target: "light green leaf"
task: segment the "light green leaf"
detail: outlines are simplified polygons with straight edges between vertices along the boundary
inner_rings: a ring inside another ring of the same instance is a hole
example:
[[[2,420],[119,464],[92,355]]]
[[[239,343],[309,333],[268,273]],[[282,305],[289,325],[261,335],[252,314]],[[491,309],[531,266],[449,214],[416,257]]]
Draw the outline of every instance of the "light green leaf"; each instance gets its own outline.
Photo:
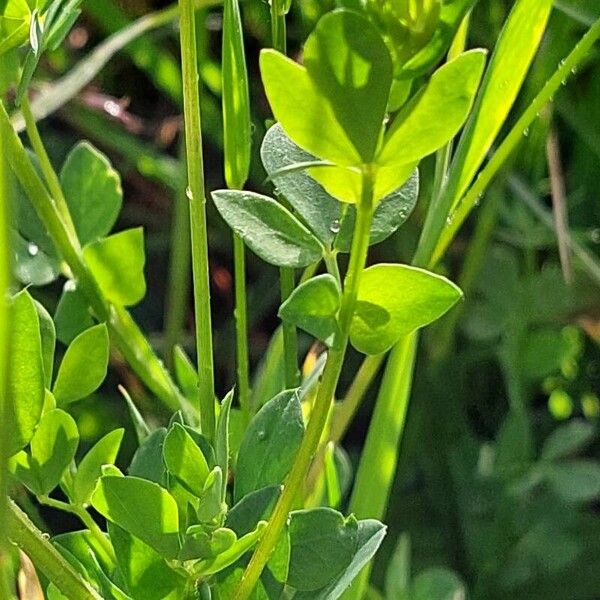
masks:
[[[150,546],[162,556],[168,559],[177,557],[179,550],[178,528],[179,528],[177,503],[169,493],[158,485],[147,480],[129,476],[124,477],[104,476],[100,480],[92,496],[92,504],[97,511],[110,521],[118,525]]]
[[[167,474],[163,456],[163,447],[167,432],[166,428],[159,428],[151,433],[139,446],[133,457],[128,471],[130,475],[152,481],[166,488],[167,482]]]
[[[328,585],[342,573],[351,563],[358,546],[358,524],[353,517],[346,520],[340,512],[327,508],[317,508],[292,512],[290,517],[289,532],[291,545],[288,584],[300,591],[314,591]]]
[[[589,460],[578,460],[574,459],[555,464],[545,465],[542,472],[551,487],[560,498],[569,503],[580,503],[593,501],[600,498],[600,465],[596,462]]]
[[[60,173],[60,180],[79,239],[83,246],[107,235],[114,225],[121,209],[123,193],[119,173],[114,170],[107,157],[87,142],[81,142],[74,147],[67,157]]]
[[[385,136],[382,148],[376,159],[377,163],[382,166],[403,165],[415,162],[439,149],[455,136],[463,125],[471,109],[483,71],[486,53],[482,50],[471,50],[460,55],[437,70],[426,85],[414,96],[395,118]]]
[[[105,324],[99,324],[78,335],[68,347],[60,367],[52,390],[56,398],[58,404],[63,406],[88,396],[100,386],[106,376],[109,356],[109,343],[108,332]]]
[[[265,261],[276,266],[302,268],[320,260],[322,253],[322,247],[318,239],[285,208],[271,198],[253,192],[230,190],[212,191],[212,197],[219,212],[226,222],[244,241],[248,246]]]
[[[112,302],[120,306],[130,306],[138,303],[144,296],[146,292],[146,286],[144,274],[145,257],[143,229],[141,227],[126,230],[94,242],[86,246],[83,251],[84,258],[105,296]]]
[[[581,419],[575,419],[567,423],[556,428],[548,437],[544,443],[541,454],[542,459],[552,461],[570,456],[580,451],[590,444],[594,438],[596,433],[596,429],[594,425]]]
[[[455,206],[466,191],[487,154],[514,103],[543,35],[553,4],[552,0],[518,0],[514,5],[498,40],[483,81],[476,105],[458,145],[451,169],[448,189],[452,191],[452,198]]]
[[[249,493],[274,484],[281,484],[291,467],[304,433],[304,426],[300,402],[295,390],[287,390],[278,395],[263,406],[254,417],[250,423],[241,444],[236,465],[234,495],[236,502]]]
[[[164,442],[163,453],[165,464],[168,470],[186,489],[197,497],[202,496],[205,482],[209,474],[210,470],[205,457],[201,450],[183,426],[175,422],[167,434]]]
[[[464,600],[466,597],[466,590],[464,585],[458,576],[451,570],[444,568],[430,568],[420,573],[415,578],[410,587],[409,592],[402,595],[400,600]]]
[[[360,156],[337,120],[332,107],[323,95],[318,90],[305,68],[275,50],[263,49],[260,55],[260,69],[266,94],[273,113],[291,139],[306,151],[321,159],[329,160],[339,165],[352,165],[360,163]],[[302,111],[298,111],[298,106],[302,106]]]
[[[323,274],[305,282],[295,289],[285,302],[281,306],[278,313],[280,318],[303,329],[318,339],[328,344],[333,341],[333,337],[338,330],[337,321],[337,313],[339,309],[341,293],[338,283],[331,274]]]
[[[436,320],[451,308],[462,296],[460,289],[446,278],[412,266],[393,264],[379,264],[365,270],[362,274],[355,311],[352,322],[350,336],[352,343],[357,350],[366,354],[379,354],[389,349],[403,336]]]
[[[13,270],[15,276],[23,285],[43,286],[53,282],[57,279],[60,273],[60,265],[59,261],[55,256],[49,255],[45,252],[35,243],[26,241],[18,232],[12,231],[12,248],[14,253]]]
[[[124,579],[126,591],[134,598],[143,598],[147,600],[179,600],[183,595],[186,582],[185,578],[171,569],[163,558],[149,546],[114,523],[109,522],[108,528],[120,571]]]
[[[28,292],[24,290],[12,299],[10,313],[12,330],[8,369],[8,391],[13,407],[13,425],[10,438],[9,455],[13,454],[25,446],[30,440],[41,416],[44,402],[44,392],[45,384],[42,345],[38,314],[35,304]]]
[[[63,290],[56,308],[54,319],[58,339],[63,343],[67,345],[71,343],[77,336],[94,325],[87,300],[77,287],[76,283],[72,280],[67,280],[63,286]]]
[[[73,478],[73,502],[79,505],[85,505],[89,504],[95,486],[102,473],[102,466],[109,464],[112,465],[116,459],[124,434],[124,429],[120,428],[112,431],[100,439],[86,454],[77,467],[77,470]]]
[[[185,351],[181,346],[175,345],[173,353],[173,359],[175,375],[178,384],[188,399],[195,402],[198,396],[198,376],[195,368]]]
[[[233,390],[226,395],[221,404],[220,409],[219,416],[217,421],[215,439],[215,456],[217,464],[221,469],[223,475],[222,482],[222,491],[221,500],[225,502],[228,475],[229,471],[229,460],[230,456],[229,441],[229,425],[231,410],[231,406],[233,399]]]
[[[54,363],[54,356],[56,340],[56,332],[54,323],[51,316],[42,304],[36,301],[35,303],[38,315],[40,329],[45,379],[45,386],[49,389],[51,385]]]
[[[373,161],[380,139],[392,80],[392,61],[384,41],[373,24],[356,12],[340,9],[327,13],[319,21],[305,44],[303,58],[309,76],[320,93],[325,97],[332,108],[336,118],[364,164]],[[321,135],[328,136],[328,130],[322,126]],[[299,118],[307,118],[303,110]]]

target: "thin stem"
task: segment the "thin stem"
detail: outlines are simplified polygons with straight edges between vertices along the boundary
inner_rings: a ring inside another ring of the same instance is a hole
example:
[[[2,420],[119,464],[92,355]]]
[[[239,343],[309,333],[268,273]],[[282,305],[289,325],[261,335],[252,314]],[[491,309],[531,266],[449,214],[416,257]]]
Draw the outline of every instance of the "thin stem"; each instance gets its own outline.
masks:
[[[106,553],[115,561],[114,549],[106,536],[85,508],[45,496],[38,496],[38,500],[41,504],[75,515],[88,529]]]
[[[9,500],[8,513],[8,534],[10,538],[32,561],[41,572],[70,600],[102,600],[100,595],[91,588],[56,549],[35,526],[21,509],[13,502]]]
[[[329,439],[335,443],[339,443],[345,434],[363,400],[366,393],[378,372],[385,358],[385,354],[378,354],[380,355],[367,356],[362,363],[343,400],[336,405],[333,415]]]
[[[337,253],[334,251],[326,251],[324,255],[324,260],[328,273],[334,277],[339,284],[341,284],[341,279],[337,257]]]
[[[287,44],[286,40],[287,36],[286,31],[286,15],[282,5],[281,0],[270,0],[271,20],[271,31],[272,47],[285,54],[287,49]]]
[[[295,326],[283,320],[282,326],[283,334],[285,384],[286,388],[292,388],[297,386],[299,382],[298,353],[298,347],[297,332]],[[295,284],[294,270],[287,268],[280,268],[281,302],[285,302],[294,290]]]
[[[50,194],[53,199],[70,235],[72,245],[78,250],[81,249],[73,220],[57,174],[50,160],[42,140],[38,129],[36,120],[31,110],[30,102],[26,93],[22,100],[21,108],[25,121],[27,134],[33,149],[40,163],[41,170],[49,190]]]
[[[358,206],[349,264],[344,283],[344,288],[338,320],[339,330],[330,349],[307,429],[291,470],[286,480],[284,488],[267,527],[253,555],[235,595],[235,600],[247,600],[252,592],[278,541],[296,497],[302,488],[325,427],[341,371],[347,347],[351,320],[355,307],[361,275],[366,262],[373,209],[373,192],[374,172],[366,166],[363,173],[363,187],[361,201]]]
[[[524,133],[531,125],[554,95],[577,67],[587,56],[594,44],[600,37],[600,19],[598,19],[585,35],[581,39],[569,55],[561,62],[559,67],[530,104],[495,152],[474,183],[458,204],[443,228],[435,238],[435,246],[431,255],[425,252],[420,257],[419,263],[434,266],[439,261],[472,209],[476,206],[481,196],[515,149],[521,141]]]
[[[169,275],[165,315],[165,348],[164,353],[167,363],[171,366],[173,359],[173,351],[181,336],[184,327],[190,282],[190,267],[191,261],[190,246],[189,209],[188,200],[185,193],[185,180],[182,176],[174,195],[174,200],[170,240],[170,248]],[[185,162],[183,145],[182,143],[180,169],[184,169]]]
[[[395,475],[398,456],[398,442],[401,438],[405,425],[411,390],[413,369],[418,337],[418,333],[414,332],[401,340],[391,352],[360,461],[350,502],[350,510],[358,519],[367,518],[383,519],[385,513],[393,479]],[[344,600],[362,600],[367,589],[371,567],[369,563],[361,572],[347,593],[343,596]]]
[[[86,300],[98,319],[108,323],[113,342],[145,384],[167,407],[176,410],[185,404],[185,400],[172,380],[169,374],[154,353],[149,343],[126,310],[110,305],[101,292],[96,281],[89,271],[80,253],[73,245],[67,227],[41,179],[33,166],[25,148],[12,126],[2,102],[0,100],[0,135],[4,137],[6,154],[10,166],[33,205],[36,212],[44,224],[62,258],[67,264]]]
[[[11,281],[11,259],[9,229],[9,213],[10,203],[8,165],[5,159],[4,144],[4,136],[0,135],[0,597],[10,600],[14,598],[10,564],[9,541],[7,536],[8,480],[8,472],[7,465],[9,449],[8,445],[11,438],[11,427],[9,417],[8,374],[8,355],[10,344],[11,333],[9,307],[8,300]]]
[[[180,33],[183,76],[185,132],[188,179],[187,192],[190,202],[192,259],[195,317],[200,415],[202,432],[211,441],[214,435],[215,421],[214,368],[210,305],[210,292],[205,190],[202,142],[198,65],[196,37],[196,26],[193,0],[180,0]]]
[[[236,345],[236,356],[238,391],[240,405],[246,416],[251,413],[250,401],[249,372],[248,327],[247,305],[245,248],[243,240],[234,233],[233,237],[234,259],[235,309]]]

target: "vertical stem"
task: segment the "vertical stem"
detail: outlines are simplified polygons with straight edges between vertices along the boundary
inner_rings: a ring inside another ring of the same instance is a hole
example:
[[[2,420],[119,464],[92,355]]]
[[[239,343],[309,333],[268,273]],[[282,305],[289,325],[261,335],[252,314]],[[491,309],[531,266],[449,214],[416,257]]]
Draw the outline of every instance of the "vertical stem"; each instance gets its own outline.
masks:
[[[55,548],[42,534],[29,519],[25,513],[13,502],[9,500],[8,519],[8,534],[10,538],[20,549],[24,551],[40,571],[70,600],[101,600],[101,598],[82,578]]]
[[[188,182],[187,194],[190,201],[192,260],[197,352],[199,399],[202,432],[211,441],[214,435],[215,420],[214,368],[211,323],[208,251],[203,162],[198,66],[197,61],[196,30],[193,0],[180,0],[180,32],[183,75],[185,130]]]
[[[271,20],[271,25],[272,47],[285,54],[287,45],[286,40],[286,15],[281,0],[270,0]]]
[[[385,513],[398,459],[398,443],[404,429],[411,390],[413,369],[418,336],[415,331],[401,340],[391,352],[360,461],[350,502],[350,510],[358,519],[367,518],[383,519]],[[368,584],[371,565],[369,563],[361,572],[344,596],[344,600],[363,600]]]
[[[319,444],[330,410],[342,367],[348,342],[350,326],[356,302],[361,275],[366,262],[373,209],[373,196],[374,174],[371,168],[366,167],[363,172],[363,186],[361,202],[358,206],[349,264],[344,283],[344,288],[338,320],[339,330],[330,349],[320,385],[308,426],[281,495],[266,529],[256,549],[234,596],[235,600],[247,600],[252,592],[278,541],[296,497],[302,488],[313,458]]]
[[[10,340],[10,324],[8,298],[11,279],[10,270],[9,209],[9,189],[8,166],[5,159],[4,142],[4,136],[0,135],[0,597],[11,600],[14,596],[10,573],[9,541],[7,536],[8,480],[7,460],[8,456],[8,442],[10,438],[10,430],[7,387],[8,373],[8,355]]]
[[[297,386],[299,381],[298,354],[297,332],[294,325],[284,321],[282,324],[283,334],[284,353],[285,383],[286,388],[293,388]],[[294,270],[289,268],[280,268],[281,302],[285,302],[294,290],[295,286]]]
[[[59,213],[65,224],[74,247],[80,250],[80,246],[79,241],[66,199],[63,192],[59,179],[47,153],[39,132],[35,118],[32,112],[28,96],[26,93],[22,100],[21,108],[25,123],[27,134],[33,149],[40,163],[41,170],[49,190],[51,196],[55,203]]]
[[[245,248],[243,240],[234,233],[233,237],[234,259],[235,299],[236,350],[237,380],[240,405],[245,414],[250,415],[249,362],[248,337],[248,328],[246,287]]]
[[[178,343],[184,326],[190,280],[189,274],[190,268],[190,219],[188,202],[185,192],[185,175],[182,174],[181,180],[178,184],[174,197],[174,201],[170,241],[171,251],[169,265],[169,276],[165,315],[165,334],[164,355],[168,365],[172,365],[174,346]],[[182,147],[181,152],[181,164],[185,166],[185,153]]]

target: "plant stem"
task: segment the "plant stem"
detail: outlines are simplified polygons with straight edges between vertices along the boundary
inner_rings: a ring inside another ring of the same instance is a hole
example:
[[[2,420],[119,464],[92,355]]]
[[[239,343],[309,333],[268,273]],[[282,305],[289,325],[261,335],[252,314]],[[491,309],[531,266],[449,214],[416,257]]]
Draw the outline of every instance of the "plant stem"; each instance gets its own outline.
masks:
[[[81,249],[73,221],[57,174],[50,160],[40,135],[35,118],[31,110],[30,102],[26,93],[22,99],[21,108],[25,121],[27,134],[33,149],[40,163],[41,170],[49,190],[50,194],[56,205],[59,213],[65,224],[71,240],[72,245],[79,251]]]
[[[418,338],[418,333],[414,332],[401,340],[391,352],[358,468],[356,479],[359,484],[354,487],[350,502],[350,510],[358,519],[367,518],[383,519],[393,479],[395,474],[398,456],[398,444],[405,426],[412,382],[412,376]],[[361,572],[344,596],[344,600],[362,600],[368,585],[371,564],[369,564]]]
[[[199,399],[201,427],[203,433],[209,441],[214,437],[215,425],[215,405],[213,352],[210,305],[210,292],[205,190],[200,105],[198,64],[196,39],[195,4],[193,0],[180,0],[180,33],[183,79],[186,152],[188,176],[188,187],[186,193],[190,199],[191,234],[194,301],[195,312]]]
[[[21,509],[13,502],[9,500],[8,515],[8,534],[10,538],[32,561],[41,572],[70,600],[102,600],[100,595],[92,589],[35,526]]]
[[[236,345],[236,356],[238,391],[240,406],[246,415],[250,415],[251,411],[250,401],[249,374],[248,325],[246,285],[245,248],[243,240],[233,233],[235,296],[235,309]]]
[[[4,136],[0,135],[0,597],[12,600],[14,597],[10,564],[9,541],[7,536],[8,480],[8,474],[7,463],[9,450],[8,446],[11,434],[11,426],[9,418],[8,373],[8,362],[11,334],[9,307],[8,301],[11,282],[11,259],[9,231],[9,212],[10,204],[8,166],[5,159],[4,144]]]
[[[285,382],[286,388],[293,388],[297,386],[299,382],[298,353],[297,331],[294,325],[284,321],[282,323],[284,352]],[[285,302],[294,290],[295,286],[294,270],[289,268],[280,268],[281,302]]]
[[[495,152],[474,183],[458,204],[448,220],[435,237],[436,244],[430,256],[428,252],[421,253],[419,263],[434,266],[440,259],[480,197],[514,150],[519,144],[525,131],[533,123],[545,106],[577,67],[587,56],[594,44],[600,37],[600,19],[598,19],[578,43],[568,56],[560,63],[559,67],[530,104]]]
[[[385,354],[366,356],[343,400],[334,409],[329,439],[335,443],[339,443],[347,430],[363,400],[366,392],[377,374],[385,358]]]
[[[89,271],[79,251],[74,247],[66,225],[40,177],[33,166],[29,157],[17,134],[13,128],[2,102],[0,102],[0,133],[5,141],[5,151],[10,166],[32,203],[37,214],[44,224],[58,251],[69,267],[78,285],[98,319],[108,323],[113,342],[145,384],[170,409],[176,410],[185,405],[185,400],[172,380],[169,374],[154,353],[150,345],[129,314],[125,309],[110,305],[101,292],[96,281]]]
[[[344,283],[344,288],[338,320],[339,332],[335,337],[326,362],[321,382],[306,431],[281,495],[266,529],[253,555],[235,595],[235,600],[247,600],[252,592],[278,541],[296,497],[302,488],[325,427],[343,364],[348,342],[350,326],[356,302],[361,275],[366,262],[373,208],[374,171],[366,166],[363,171],[363,185],[361,201],[357,207],[357,217],[355,225],[349,264]]]
[[[172,365],[174,347],[180,339],[184,326],[190,283],[190,232],[189,223],[190,219],[188,202],[185,192],[185,178],[181,177],[181,181],[175,190],[170,239],[170,246],[169,275],[165,315],[165,346],[164,355],[168,365]],[[182,143],[180,168],[184,170],[185,161]]]
[[[286,24],[286,14],[281,4],[281,0],[270,0],[271,18],[271,31],[272,47],[284,54],[286,54],[287,43]]]
[[[88,529],[106,553],[114,560],[116,560],[113,547],[106,536],[88,512],[82,507],[58,500],[52,498],[48,496],[38,496],[37,498],[40,504],[51,507],[76,516]]]

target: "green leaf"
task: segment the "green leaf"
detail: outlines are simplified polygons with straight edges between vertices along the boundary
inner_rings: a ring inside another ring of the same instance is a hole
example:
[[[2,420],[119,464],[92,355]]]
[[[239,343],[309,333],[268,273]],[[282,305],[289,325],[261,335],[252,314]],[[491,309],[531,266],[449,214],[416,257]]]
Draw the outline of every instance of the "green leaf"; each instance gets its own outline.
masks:
[[[252,491],[275,484],[281,484],[290,469],[304,433],[304,426],[300,402],[295,390],[286,390],[265,404],[253,418],[248,426],[239,451],[235,475],[234,498],[238,501]]]
[[[86,454],[77,467],[77,470],[73,478],[73,494],[72,501],[79,505],[88,505],[96,484],[102,473],[102,466],[109,464],[114,464],[124,435],[124,429],[120,428],[110,432],[100,439]]]
[[[327,507],[291,512],[289,530],[291,547],[288,584],[300,591],[312,591],[320,589],[329,584],[341,574],[350,564],[357,549],[358,541],[358,526],[356,520],[352,517],[346,520],[339,512]]]
[[[54,319],[58,339],[63,343],[67,345],[71,343],[76,337],[94,325],[88,303],[85,297],[79,290],[74,280],[67,280],[64,285],[63,290],[56,308]]]
[[[403,336],[436,320],[449,310],[462,296],[460,289],[446,278],[412,266],[392,264],[379,264],[365,270],[362,274],[356,307],[351,326],[350,339],[355,348],[361,352],[368,354],[379,354],[389,349]]]
[[[222,482],[222,491],[221,500],[225,502],[228,475],[229,471],[229,460],[230,456],[229,441],[229,425],[231,409],[231,405],[233,400],[233,391],[230,391],[223,400],[220,406],[220,411],[216,426],[215,443],[215,456],[217,464],[221,469],[223,475]]]
[[[583,503],[597,500],[600,496],[600,465],[596,462],[589,460],[568,460],[560,463],[544,465],[542,472],[548,483],[558,496],[568,503]]]
[[[45,387],[50,388],[52,379],[56,338],[55,326],[51,316],[41,303],[35,301],[39,321],[42,347],[42,352],[45,380]]]
[[[26,241],[18,232],[12,231],[12,248],[14,253],[13,270],[15,276],[23,285],[43,286],[53,282],[59,277],[60,271],[60,265],[59,261],[55,256],[49,255],[41,249],[36,243]]]
[[[3,3],[3,8],[0,15],[0,55],[25,43],[28,40],[31,15],[31,9],[26,0],[11,0]]]
[[[385,592],[387,598],[399,598],[403,593],[407,591],[410,585],[411,573],[411,539],[409,533],[405,532],[399,536],[395,549],[386,569],[385,584]]]
[[[93,393],[101,384],[106,376],[109,356],[109,343],[108,332],[105,324],[99,324],[78,335],[68,347],[59,369],[53,389],[54,394],[58,404],[62,406],[81,399]]]
[[[350,585],[351,583],[366,564],[370,561],[379,547],[386,533],[386,527],[378,521],[369,519],[358,521],[357,542],[357,546],[353,557],[349,565],[327,586],[320,590],[301,593],[296,594],[295,600],[337,600]]]
[[[466,588],[458,576],[451,570],[444,568],[430,568],[420,573],[415,578],[408,593],[400,595],[401,600],[457,600],[466,597]]]
[[[97,511],[110,521],[118,525],[150,546],[162,556],[168,559],[177,557],[179,550],[178,528],[179,528],[177,503],[169,493],[158,485],[147,480],[129,476],[124,477],[104,476],[100,480],[92,496],[92,504]]]
[[[119,174],[112,167],[107,157],[87,142],[81,142],[74,147],[67,157],[60,173],[61,184],[79,238],[83,246],[107,235],[114,225],[121,209],[123,194]]]
[[[228,511],[226,519],[225,526],[233,530],[240,537],[253,530],[261,519],[268,519],[277,499],[281,492],[281,486],[277,485],[272,485],[267,487],[248,493],[236,504]]]
[[[460,55],[437,70],[426,85],[414,96],[395,118],[385,136],[382,148],[375,161],[382,166],[410,164],[432,153],[444,145],[454,137],[463,125],[471,109],[482,76],[486,53],[482,50],[471,50]]]
[[[195,368],[185,351],[181,346],[175,345],[173,353],[173,357],[175,376],[178,384],[188,399],[196,401],[198,394],[198,376]]]
[[[281,306],[278,313],[280,318],[303,329],[313,336],[330,345],[338,329],[337,322],[337,313],[340,307],[341,293],[339,286],[335,278],[329,274],[323,274],[305,282],[295,289],[285,302]]]
[[[167,434],[164,442],[163,453],[165,464],[168,470],[186,489],[197,497],[202,496],[205,482],[209,474],[210,470],[204,455],[199,447],[183,426],[175,422]]]
[[[247,180],[251,161],[251,122],[248,77],[246,65],[243,30],[238,0],[225,0],[223,17],[222,60],[223,137],[225,177],[228,188],[241,189]]]
[[[232,229],[242,238],[249,248],[270,264],[283,267],[302,268],[319,260],[322,255],[322,246],[308,229],[297,220],[288,210],[272,199],[253,192],[230,190],[212,191],[212,197],[220,214]]]
[[[143,229],[140,227],[126,230],[94,242],[86,246],[83,251],[84,258],[97,281],[101,290],[110,301],[120,306],[130,306],[138,303],[144,296],[146,292],[146,286],[144,274],[145,257]]]
[[[163,448],[167,432],[166,428],[159,428],[151,433],[140,445],[136,451],[133,457],[128,471],[130,475],[148,480],[157,483],[165,488],[167,484],[167,473],[163,457]]]
[[[12,299],[10,313],[12,331],[8,367],[8,394],[12,401],[13,420],[8,451],[10,456],[24,447],[30,440],[42,414],[45,384],[42,345],[38,314],[34,301],[27,291],[22,291]]]
[[[582,450],[592,442],[596,434],[596,430],[595,426],[581,419],[574,419],[568,423],[557,427],[548,437],[544,443],[541,454],[541,458],[548,461],[552,461],[568,457]]]
[[[149,546],[114,523],[109,522],[108,528],[120,571],[123,577],[126,591],[134,598],[143,598],[147,600],[179,600],[183,595],[186,582],[185,578],[171,569],[163,558]]]
[[[35,495],[47,495],[58,485],[63,474],[73,459],[79,443],[79,434],[76,423],[71,416],[59,409],[54,409],[44,414],[31,440],[31,455],[21,452],[14,457],[11,466],[13,472]]]
[[[383,39],[371,22],[354,12],[346,10],[334,10],[321,18],[305,44],[303,58],[308,74],[318,90],[327,100],[333,110],[335,117],[358,154],[363,164],[373,160],[379,143],[392,80],[392,60]],[[328,135],[327,128],[322,128],[321,135]],[[300,114],[301,118],[308,119],[303,110]]]
[[[402,79],[413,79],[427,73],[431,67],[440,61],[449,48],[463,19],[478,0],[454,0],[450,2],[443,2],[441,7],[438,24],[432,37],[426,45],[418,52],[402,65],[398,77]]]
[[[287,135],[304,150],[320,158],[342,165],[360,164],[360,156],[337,120],[332,107],[325,97],[320,93],[304,67],[272,49],[262,49],[260,56],[260,69],[267,98],[276,120],[280,122]],[[302,105],[302,111],[297,110]]]
[[[458,145],[451,169],[448,189],[452,191],[453,207],[459,202],[485,158],[513,105],[542,38],[553,4],[552,0],[518,0],[514,5],[497,42],[483,81],[476,105]]]

